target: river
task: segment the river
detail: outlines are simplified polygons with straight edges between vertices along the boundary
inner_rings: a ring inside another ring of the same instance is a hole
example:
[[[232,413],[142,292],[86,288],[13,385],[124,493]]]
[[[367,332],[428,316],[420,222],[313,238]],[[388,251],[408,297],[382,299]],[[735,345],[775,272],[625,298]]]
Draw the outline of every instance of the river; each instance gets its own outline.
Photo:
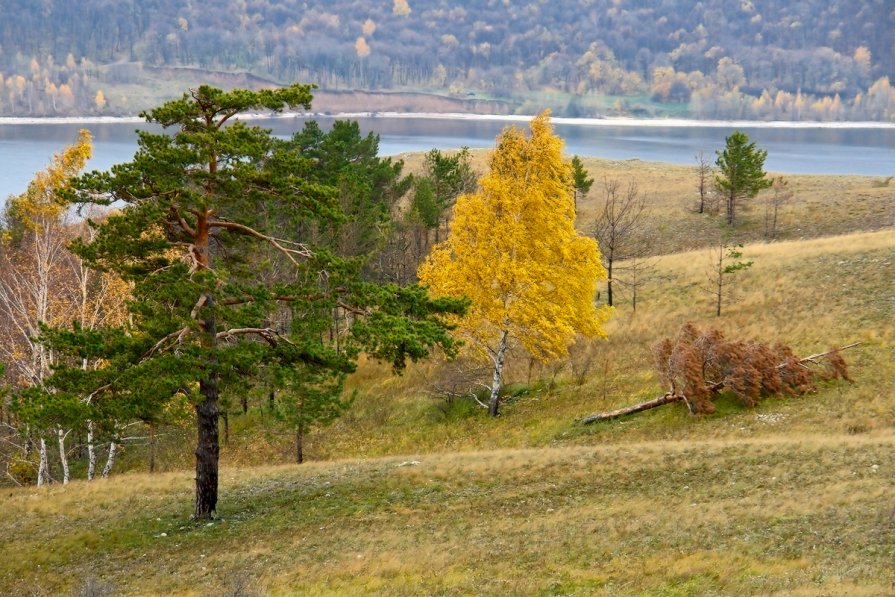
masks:
[[[680,164],[695,164],[694,155],[701,150],[711,160],[723,145],[725,136],[736,129],[742,130],[768,152],[766,167],[770,172],[816,174],[852,174],[878,176],[895,176],[895,126],[874,124],[858,125],[791,125],[787,124],[661,121],[625,121],[556,119],[556,132],[566,140],[566,153],[617,160],[635,159]],[[80,128],[88,128],[94,134],[94,156],[88,167],[101,170],[131,158],[136,148],[135,128],[148,128],[138,121],[102,121],[23,122],[10,119],[0,119],[0,198],[22,192],[35,172],[45,167],[53,154],[74,141]],[[356,118],[364,132],[372,131],[381,135],[380,153],[388,156],[434,148],[449,149],[462,147],[483,148],[493,147],[496,136],[513,117],[441,117],[418,115],[362,115]],[[287,116],[257,121],[281,136],[288,136],[303,125],[304,117]],[[322,127],[328,128],[334,117],[318,117]]]

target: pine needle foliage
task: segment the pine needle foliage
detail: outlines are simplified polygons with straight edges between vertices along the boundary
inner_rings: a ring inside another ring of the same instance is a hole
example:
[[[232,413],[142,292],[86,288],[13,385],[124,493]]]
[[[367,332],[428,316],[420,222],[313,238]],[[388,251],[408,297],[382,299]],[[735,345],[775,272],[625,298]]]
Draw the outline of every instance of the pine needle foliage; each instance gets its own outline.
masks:
[[[114,272],[133,285],[129,325],[101,330],[46,329],[43,340],[62,353],[101,360],[104,366],[88,371],[60,366],[49,382],[43,404],[63,401],[84,406],[80,418],[101,422],[155,419],[171,401],[185,400],[195,407],[197,426],[195,519],[213,517],[217,501],[220,405],[227,397],[263,383],[294,395],[302,402],[297,424],[306,426],[308,412],[328,418],[341,409],[341,381],[362,351],[401,370],[407,359],[424,359],[435,346],[452,353],[456,346],[441,315],[463,313],[463,302],[446,297],[433,302],[422,287],[372,284],[360,277],[364,259],[340,256],[331,245],[316,244],[308,230],[335,229],[349,221],[340,205],[341,190],[311,175],[316,163],[288,142],[277,139],[269,131],[238,120],[242,113],[311,107],[311,86],[296,85],[274,90],[222,90],[204,85],[144,115],[147,120],[172,130],[172,134],[139,133],[139,150],[131,162],[80,177],[73,201],[121,205],[119,212],[94,225],[96,233],[91,242],[76,242],[72,249],[93,267]],[[351,315],[335,343],[327,333],[337,308]]]

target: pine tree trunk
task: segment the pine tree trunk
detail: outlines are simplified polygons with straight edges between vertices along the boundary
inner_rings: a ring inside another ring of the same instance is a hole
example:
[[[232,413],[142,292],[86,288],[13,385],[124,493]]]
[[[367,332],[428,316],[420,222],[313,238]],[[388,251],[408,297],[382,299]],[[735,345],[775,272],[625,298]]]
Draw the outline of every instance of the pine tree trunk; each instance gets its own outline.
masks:
[[[105,465],[101,474],[102,478],[108,478],[112,470],[117,452],[117,445],[114,441],[110,442],[110,443],[107,461]]]
[[[196,490],[194,520],[209,520],[214,517],[218,495],[219,430],[218,425],[219,414],[218,409],[218,392],[217,375],[213,373],[200,382],[200,391],[203,398],[202,402],[196,405],[198,436],[197,448],[195,452],[196,460]]]
[[[508,331],[504,330],[501,335],[497,351],[494,360],[494,368],[489,405],[489,415],[493,417],[498,416],[499,400],[499,394],[502,383],[502,378],[508,342]]]
[[[296,429],[296,464],[303,464],[303,430],[301,426],[297,426]]]
[[[87,427],[87,445],[88,457],[87,480],[90,481],[94,478],[96,466],[96,455],[94,443],[93,422],[88,420]]]
[[[49,476],[47,450],[45,439],[41,436],[39,443],[39,464],[37,478],[37,486],[41,486],[45,484],[49,484]]]
[[[214,517],[218,495],[218,472],[220,448],[219,443],[219,420],[220,414],[218,406],[219,392],[217,373],[214,369],[217,360],[212,356],[209,363],[210,370],[204,379],[200,381],[200,393],[203,398],[202,402],[196,405],[197,423],[196,473],[195,520],[209,520]],[[211,339],[212,348],[215,343],[216,323],[212,316],[205,320],[205,330]],[[213,300],[209,296],[206,303],[209,309],[213,307]]]
[[[57,428],[57,433],[61,466],[63,471],[63,485],[69,484],[70,479],[70,470],[65,448],[65,440],[67,435],[62,428]]]
[[[733,192],[730,192],[727,198],[727,223],[732,229],[735,224],[735,206],[736,198]]]

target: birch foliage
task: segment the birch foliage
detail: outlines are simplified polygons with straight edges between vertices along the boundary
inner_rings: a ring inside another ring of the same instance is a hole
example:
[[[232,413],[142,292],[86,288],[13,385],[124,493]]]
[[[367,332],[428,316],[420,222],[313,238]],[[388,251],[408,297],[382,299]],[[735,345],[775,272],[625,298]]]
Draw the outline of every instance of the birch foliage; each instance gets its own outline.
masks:
[[[576,232],[572,165],[562,157],[563,140],[552,132],[546,111],[532,121],[529,135],[515,127],[506,128],[498,138],[487,172],[481,179],[479,192],[460,196],[456,203],[448,238],[436,246],[419,270],[419,278],[437,296],[467,296],[472,304],[458,326],[469,342],[502,366],[507,341],[516,342],[542,362],[563,358],[577,334],[589,337],[604,336],[603,327],[610,310],[594,306],[597,282],[606,278],[597,242]]]

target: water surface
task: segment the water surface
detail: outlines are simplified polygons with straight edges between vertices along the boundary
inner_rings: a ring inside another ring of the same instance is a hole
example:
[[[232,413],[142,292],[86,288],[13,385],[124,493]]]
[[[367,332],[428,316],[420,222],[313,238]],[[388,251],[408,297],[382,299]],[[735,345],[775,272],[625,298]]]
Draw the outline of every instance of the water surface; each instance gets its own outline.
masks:
[[[879,176],[895,176],[895,128],[784,127],[755,124],[751,126],[736,126],[769,152],[765,168],[772,172],[811,174],[853,174]],[[94,156],[88,167],[101,170],[130,158],[136,149],[136,129],[148,129],[146,124],[131,122],[111,122],[93,123],[55,123],[0,124],[0,199],[23,191],[35,172],[45,167],[53,154],[75,141],[79,128],[88,128],[94,134]],[[711,161],[735,126],[715,125],[672,126],[659,123],[594,126],[562,122],[555,125],[557,133],[565,139],[567,153],[618,160],[636,159],[681,164],[695,164],[695,154],[702,151]],[[495,120],[432,118],[388,118],[374,117],[357,118],[364,133],[371,131],[381,135],[380,153],[386,156],[435,148],[493,148],[495,138],[507,123]],[[288,136],[303,126],[303,116],[258,121],[281,136]],[[331,125],[333,117],[316,117],[324,129]]]

